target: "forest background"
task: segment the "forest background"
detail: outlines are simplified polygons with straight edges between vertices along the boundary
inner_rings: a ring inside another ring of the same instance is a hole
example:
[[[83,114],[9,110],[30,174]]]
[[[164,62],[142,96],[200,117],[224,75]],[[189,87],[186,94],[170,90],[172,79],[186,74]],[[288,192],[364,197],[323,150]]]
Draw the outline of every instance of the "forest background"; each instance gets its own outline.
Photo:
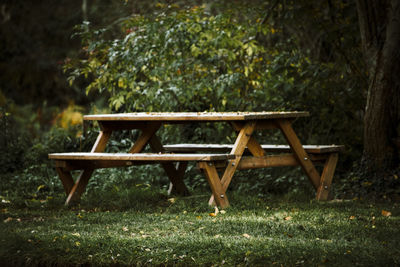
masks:
[[[356,2],[343,0],[311,1],[125,1],[96,0],[52,1],[3,1],[0,7],[0,159],[1,198],[7,199],[16,195],[33,201],[64,194],[51,163],[47,158],[47,153],[69,151],[88,151],[97,133],[96,127],[82,129],[82,115],[90,113],[146,111],[230,111],[305,110],[310,112],[311,117],[296,121],[295,128],[304,144],[343,144],[347,148],[340,157],[333,188],[334,197],[386,199],[399,200],[400,188],[399,172],[397,167],[372,175],[366,173],[363,163],[364,121],[370,70],[365,64]],[[231,189],[258,194],[295,194],[311,196],[312,189],[303,174],[298,170],[281,168],[260,172],[242,172],[232,185]],[[101,171],[89,185],[88,190],[107,190],[114,188],[116,180],[121,186],[147,182],[167,188],[167,180],[159,168],[151,169],[152,175],[148,177],[149,167],[142,167],[138,170],[123,172],[108,170]],[[214,129],[186,127],[180,135],[167,128],[160,135],[168,142],[183,140],[206,142],[213,135],[213,142],[226,142],[226,129],[218,124]],[[119,138],[122,142],[112,142],[109,150],[129,147],[136,133],[124,132]],[[191,168],[187,176],[193,189],[207,188],[206,181]],[[264,141],[279,141],[282,137],[272,132]],[[258,178],[256,182],[251,179],[255,174]]]

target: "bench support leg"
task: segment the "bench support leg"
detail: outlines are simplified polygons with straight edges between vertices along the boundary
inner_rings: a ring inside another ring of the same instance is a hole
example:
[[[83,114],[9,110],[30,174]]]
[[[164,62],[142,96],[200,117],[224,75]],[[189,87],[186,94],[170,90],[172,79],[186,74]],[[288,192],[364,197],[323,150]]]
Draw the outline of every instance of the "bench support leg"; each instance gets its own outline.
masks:
[[[320,182],[320,184],[317,190],[316,199],[319,200],[328,200],[329,192],[333,177],[338,160],[338,153],[332,153],[326,161],[324,167]]]
[[[73,202],[77,202],[80,198],[83,193],[94,170],[92,169],[84,169],[80,174],[78,178],[70,189],[71,181],[68,177],[72,178],[71,174],[64,174],[66,173],[64,170],[61,176],[59,172],[59,176],[63,183],[66,193],[68,190],[68,196],[65,205],[69,205]],[[96,141],[91,151],[92,153],[99,152],[103,152],[110,137],[112,132],[110,131],[100,131]]]
[[[244,125],[240,130],[238,136],[232,149],[230,154],[235,154],[236,158],[228,161],[228,165],[224,172],[221,180],[223,192],[225,192],[227,189],[238,166],[244,151],[248,143],[251,138],[251,136],[254,131],[256,124],[255,122],[249,122]],[[209,205],[214,205],[214,193],[209,200]]]
[[[215,166],[212,162],[201,162],[200,161],[199,166],[204,172],[213,194],[213,204],[215,200],[216,205],[222,207],[220,208],[225,208],[229,206],[229,202],[222,184]]]
[[[184,165],[183,164],[180,168],[179,165],[177,170],[172,162],[163,162],[161,164],[166,173],[170,180],[173,185],[171,189],[171,192],[175,192],[180,195],[186,196],[190,195],[189,191],[183,181],[183,176],[185,169],[186,171],[186,166]],[[164,152],[164,149],[160,141],[155,134],[150,139],[150,145],[154,153],[155,152]]]
[[[94,170],[92,169],[86,169],[81,172],[76,182],[69,193],[66,201],[65,204],[66,205],[79,201],[80,198],[83,193]]]
[[[68,196],[74,185],[74,182],[70,172],[68,171],[63,170],[63,168],[57,167],[56,170],[59,177],[63,185],[65,191],[67,195]]]
[[[278,123],[279,127],[288,143],[290,146],[292,151],[302,168],[309,178],[309,179],[316,190],[318,190],[320,183],[320,176],[318,172],[312,162],[310,157],[305,151],[301,143],[293,129],[289,120],[280,120]]]

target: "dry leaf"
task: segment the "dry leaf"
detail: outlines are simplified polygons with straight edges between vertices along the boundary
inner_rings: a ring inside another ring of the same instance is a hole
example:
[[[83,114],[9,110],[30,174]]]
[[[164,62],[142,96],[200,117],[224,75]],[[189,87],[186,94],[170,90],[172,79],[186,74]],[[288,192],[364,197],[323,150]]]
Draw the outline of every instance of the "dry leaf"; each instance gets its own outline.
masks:
[[[382,216],[388,217],[392,215],[391,212],[384,210],[382,210],[381,214],[382,212]]]
[[[219,212],[219,210],[217,206],[215,206],[215,211],[214,212],[216,216]]]
[[[221,214],[225,214],[227,212],[225,210],[221,210],[220,212]]]
[[[349,217],[350,220],[354,220],[356,217],[352,215],[352,216]]]
[[[122,226],[122,230],[125,232],[129,230],[128,229],[125,225],[123,228]]]
[[[9,217],[2,222],[6,223],[10,222],[14,219],[12,217]]]
[[[250,238],[250,235],[246,233],[245,232],[242,236],[246,238]]]
[[[291,220],[293,218],[290,216],[288,216],[283,219],[286,221]]]

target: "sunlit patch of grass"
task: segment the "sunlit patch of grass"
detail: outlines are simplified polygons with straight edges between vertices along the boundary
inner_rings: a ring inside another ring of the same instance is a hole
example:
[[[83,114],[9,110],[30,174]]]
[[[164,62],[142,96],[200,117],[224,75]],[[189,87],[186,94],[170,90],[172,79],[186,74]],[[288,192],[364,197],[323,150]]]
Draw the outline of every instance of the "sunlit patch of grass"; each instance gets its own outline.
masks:
[[[331,202],[324,203],[312,200],[297,202],[276,197],[262,198],[230,193],[231,207],[223,212],[219,211],[215,216],[209,216],[216,211],[207,205],[208,193],[203,192],[187,198],[169,197],[152,187],[134,187],[113,192],[93,193],[86,195],[79,206],[67,208],[62,205],[63,196],[38,204],[14,205],[13,201],[20,203],[24,201],[11,199],[9,203],[1,203],[0,225],[0,263],[16,265],[110,265],[114,264],[125,265],[223,265],[327,265],[339,266],[362,265],[384,265],[391,266],[400,264],[400,206],[395,203],[366,203],[355,201]],[[382,213],[382,209],[391,213]]]

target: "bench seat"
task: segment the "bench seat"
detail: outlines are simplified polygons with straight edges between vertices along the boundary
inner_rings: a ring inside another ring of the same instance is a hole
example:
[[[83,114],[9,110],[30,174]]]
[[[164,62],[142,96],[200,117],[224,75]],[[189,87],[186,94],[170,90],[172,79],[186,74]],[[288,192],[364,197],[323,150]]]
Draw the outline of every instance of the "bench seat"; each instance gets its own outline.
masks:
[[[227,144],[172,144],[170,145],[165,145],[164,148],[166,151],[171,152],[187,153],[199,151],[197,152],[229,152],[233,147],[233,145]],[[312,154],[316,154],[335,153],[340,152],[344,150],[344,146],[340,145],[304,145],[303,147],[307,153]],[[288,145],[262,145],[262,148],[267,152],[279,152],[283,153],[292,151]]]
[[[234,155],[226,154],[188,154],[158,153],[91,153],[87,152],[81,153],[74,153],[59,153],[49,154],[49,158],[55,160],[103,160],[110,161],[108,160],[117,161],[182,161],[218,161],[232,159],[236,157]]]

